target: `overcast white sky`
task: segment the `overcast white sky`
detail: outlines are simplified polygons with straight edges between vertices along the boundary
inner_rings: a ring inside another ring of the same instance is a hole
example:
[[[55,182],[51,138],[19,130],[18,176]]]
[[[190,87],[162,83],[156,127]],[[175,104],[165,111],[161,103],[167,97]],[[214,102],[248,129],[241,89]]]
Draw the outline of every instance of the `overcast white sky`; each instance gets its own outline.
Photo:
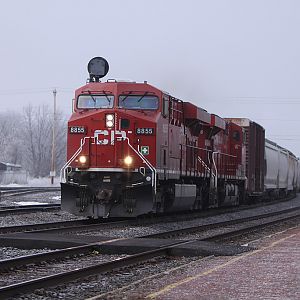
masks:
[[[300,56],[300,1],[296,0],[153,0],[143,1],[139,0],[89,1],[44,0],[8,1],[1,0],[0,20],[1,43],[0,52],[0,112],[10,109],[20,110],[26,104],[53,103],[52,89],[56,87],[58,91],[58,107],[68,114],[71,109],[71,101],[74,89],[85,83],[88,76],[86,66],[90,58],[97,56],[104,56],[110,64],[110,71],[106,78],[128,79],[138,81],[146,81],[186,101],[191,101],[204,108],[223,117],[248,117],[265,127],[267,137],[292,151],[300,157]]]

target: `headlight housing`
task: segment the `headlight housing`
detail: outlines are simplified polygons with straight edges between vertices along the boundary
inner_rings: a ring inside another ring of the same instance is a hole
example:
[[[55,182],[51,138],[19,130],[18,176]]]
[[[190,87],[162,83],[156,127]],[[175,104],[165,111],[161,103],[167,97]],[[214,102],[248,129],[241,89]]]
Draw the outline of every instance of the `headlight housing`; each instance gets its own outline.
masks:
[[[89,157],[86,155],[80,155],[77,160],[78,165],[80,165],[77,167],[82,168],[88,168],[89,161]]]
[[[128,166],[128,167],[132,165],[133,159],[131,156],[126,156],[124,159],[124,164]]]
[[[106,122],[106,127],[110,128],[114,127],[114,114],[106,114],[106,118],[105,116]]]

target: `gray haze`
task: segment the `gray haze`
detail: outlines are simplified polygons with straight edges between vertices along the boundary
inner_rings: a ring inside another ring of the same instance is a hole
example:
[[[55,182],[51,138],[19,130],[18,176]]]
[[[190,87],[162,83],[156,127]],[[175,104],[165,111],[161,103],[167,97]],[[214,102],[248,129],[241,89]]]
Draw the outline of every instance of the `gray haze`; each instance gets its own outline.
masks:
[[[58,107],[67,114],[71,111],[71,101],[74,89],[85,83],[87,76],[86,65],[91,57],[100,56],[106,57],[110,64],[110,71],[107,78],[127,79],[148,82],[186,101],[191,101],[204,108],[223,117],[248,117],[262,124],[266,128],[267,137],[300,155],[299,113],[300,109],[300,44],[299,39],[300,17],[300,2],[296,0],[208,0],[204,1],[196,0],[177,1],[173,0],[66,1],[46,0],[6,1],[2,0],[0,14],[1,41],[0,54],[0,111],[19,110],[29,102],[35,105],[42,103],[52,104],[52,90],[55,86],[58,91]]]

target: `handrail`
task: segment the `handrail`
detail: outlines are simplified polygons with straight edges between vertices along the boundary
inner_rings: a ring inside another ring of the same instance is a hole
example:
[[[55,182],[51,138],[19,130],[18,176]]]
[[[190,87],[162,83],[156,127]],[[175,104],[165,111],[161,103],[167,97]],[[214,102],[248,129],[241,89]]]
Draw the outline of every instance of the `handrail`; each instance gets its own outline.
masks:
[[[157,189],[157,178],[156,180],[157,175],[157,171],[153,166],[147,159],[147,158],[138,151],[131,145],[128,137],[117,137],[116,139],[120,141],[125,140],[127,140],[127,142],[130,148],[141,158],[144,163],[148,166],[152,173],[152,186],[154,189],[155,196],[156,195]],[[65,164],[61,169],[60,174],[60,179],[61,183],[65,183],[67,182],[66,175],[66,170],[79,154],[82,150],[82,149],[85,144],[87,139],[94,139],[95,142],[95,137],[85,137],[80,141],[80,145],[79,147],[72,156]]]
[[[61,169],[60,174],[60,181],[61,183],[65,183],[67,182],[66,177],[66,170],[79,154],[81,152],[84,145],[87,139],[93,138],[95,141],[95,137],[85,137],[81,139],[79,148],[78,148],[72,156]]]
[[[206,170],[210,175],[210,173],[211,171],[207,164],[199,157],[201,156],[197,156],[197,159]],[[214,173],[211,174],[214,176]]]
[[[157,171],[152,165],[145,157],[144,155],[143,155],[138,151],[131,145],[128,137],[117,137],[116,139],[120,141],[127,140],[127,142],[129,146],[142,160],[142,161],[146,163],[146,164],[152,172],[152,179],[151,184],[152,182],[152,186],[154,189],[154,193],[156,196],[157,188],[157,181],[156,179]]]
[[[203,150],[207,152],[212,152],[212,150],[208,149],[195,146],[186,144],[181,144],[179,145],[183,146],[196,149]]]
[[[203,150],[207,152],[213,152],[212,150],[208,149],[195,146],[191,145],[183,144],[179,144],[182,146],[183,146],[196,149]],[[232,157],[234,157],[234,158],[238,156],[234,155],[233,155],[221,152],[215,151],[215,153],[217,153],[221,155]]]
[[[213,152],[212,155],[212,159],[213,165],[215,169],[215,178],[214,182],[215,184],[215,188],[217,188],[218,172],[217,167],[215,162],[215,158],[214,158],[216,154],[220,153],[218,152]]]

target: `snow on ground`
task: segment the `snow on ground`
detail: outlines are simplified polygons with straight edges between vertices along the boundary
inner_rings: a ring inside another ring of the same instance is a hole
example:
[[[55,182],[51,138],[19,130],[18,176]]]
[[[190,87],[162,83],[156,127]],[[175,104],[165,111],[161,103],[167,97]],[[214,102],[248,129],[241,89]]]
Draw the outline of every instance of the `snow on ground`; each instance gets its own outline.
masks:
[[[48,203],[43,202],[27,201],[21,201],[19,202],[12,202],[12,204],[23,206],[32,205],[43,205]]]
[[[53,191],[49,192],[43,192],[26,194],[10,197],[2,197],[0,200],[0,206],[7,206],[24,205],[28,205],[49,204],[60,204],[61,202],[60,191]]]
[[[1,186],[10,187],[49,187],[53,186],[56,187],[60,187],[60,178],[58,177],[57,176],[54,180],[54,184],[52,185],[49,177],[44,177],[46,178],[28,178],[28,183],[26,184],[20,185],[22,184],[16,184],[0,185],[1,188]]]
[[[28,182],[28,186],[32,186],[34,187],[36,186],[49,187],[47,186],[52,187],[50,186],[60,187],[60,179],[61,178],[57,177],[54,179],[54,183],[52,186],[51,182],[51,179],[48,177],[44,178],[37,178],[29,179]]]

